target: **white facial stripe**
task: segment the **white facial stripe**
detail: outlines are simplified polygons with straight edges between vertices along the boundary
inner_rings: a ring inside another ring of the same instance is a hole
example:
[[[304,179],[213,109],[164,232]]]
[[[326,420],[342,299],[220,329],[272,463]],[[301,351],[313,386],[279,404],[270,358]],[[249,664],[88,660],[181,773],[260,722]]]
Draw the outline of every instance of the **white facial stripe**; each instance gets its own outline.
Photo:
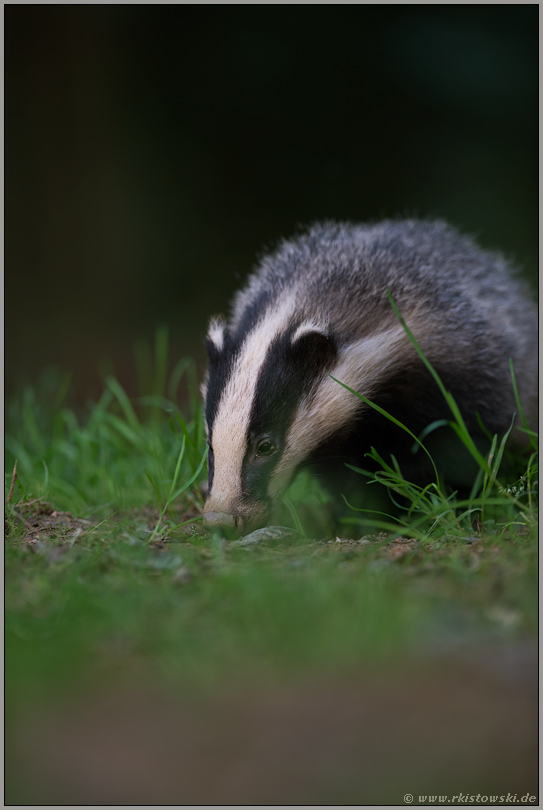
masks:
[[[221,351],[224,344],[224,338],[225,322],[220,318],[212,318],[210,323],[207,336],[213,343],[218,350]]]
[[[312,322],[305,322],[300,325],[294,333],[291,341],[293,345],[300,337],[308,333],[313,333],[317,332],[328,338],[327,329],[325,326]]]
[[[241,480],[242,464],[247,445],[247,434],[258,375],[265,360],[272,341],[287,328],[289,320],[296,308],[295,298],[290,296],[286,300],[280,302],[254,329],[247,337],[233,368],[228,382],[221,396],[212,429],[212,442],[215,460],[215,468],[211,491],[206,504],[206,511],[229,512],[241,498]]]
[[[287,436],[284,453],[272,476],[268,492],[273,499],[280,494],[289,483],[295,469],[317,446],[351,420],[363,405],[360,400],[326,375],[314,396],[306,397],[301,401]],[[402,367],[408,355],[414,350],[402,327],[399,325],[385,332],[365,338],[342,349],[337,363],[331,373],[338,380],[370,399],[379,383],[394,370]]]

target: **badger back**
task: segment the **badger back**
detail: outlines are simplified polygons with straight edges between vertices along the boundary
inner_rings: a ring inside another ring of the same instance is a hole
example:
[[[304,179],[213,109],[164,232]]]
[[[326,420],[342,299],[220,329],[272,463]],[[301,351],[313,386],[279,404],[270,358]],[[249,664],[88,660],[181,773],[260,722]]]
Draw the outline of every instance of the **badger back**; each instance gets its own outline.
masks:
[[[451,415],[389,304],[388,289],[425,353],[457,398],[470,427],[477,428],[476,412],[491,432],[506,430],[515,406],[507,359],[512,356],[527,412],[534,413],[536,369],[536,315],[526,294],[499,256],[485,253],[441,223],[384,222],[372,227],[327,224],[314,227],[294,241],[283,242],[275,253],[266,257],[234,300],[231,320],[212,319],[207,337],[209,367],[204,389],[209,450],[209,483],[205,513],[208,524],[230,525],[246,530],[263,525],[299,467],[323,448],[333,455],[334,445],[354,434],[363,434],[366,405],[331,377],[371,399],[399,405],[402,417],[415,429],[422,429],[434,419]],[[367,436],[367,450],[373,441]]]

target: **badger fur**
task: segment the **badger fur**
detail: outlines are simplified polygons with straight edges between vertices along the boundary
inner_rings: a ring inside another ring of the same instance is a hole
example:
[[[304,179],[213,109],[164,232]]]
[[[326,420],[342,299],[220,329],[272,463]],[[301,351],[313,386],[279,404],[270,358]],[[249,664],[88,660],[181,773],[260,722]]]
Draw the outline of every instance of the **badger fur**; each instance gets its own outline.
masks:
[[[486,252],[442,222],[386,221],[373,225],[317,224],[265,257],[234,300],[230,321],[212,318],[206,341],[209,365],[203,388],[209,449],[209,479],[205,513],[207,525],[235,526],[241,532],[264,526],[299,469],[310,465],[335,492],[342,492],[349,474],[360,489],[365,480],[345,467],[345,461],[368,469],[366,454],[373,445],[388,462],[392,453],[406,478],[423,483],[433,479],[425,453],[412,454],[413,439],[332,379],[331,375],[387,410],[417,435],[436,420],[451,420],[450,409],[391,308],[386,291],[390,293],[422,349],[457,402],[470,432],[481,444],[485,438],[480,421],[491,435],[506,433],[516,409],[508,358],[512,358],[525,415],[534,424],[537,405],[537,314],[526,290],[500,255]],[[450,484],[461,484],[468,473],[451,457],[448,426],[431,432],[427,443]]]

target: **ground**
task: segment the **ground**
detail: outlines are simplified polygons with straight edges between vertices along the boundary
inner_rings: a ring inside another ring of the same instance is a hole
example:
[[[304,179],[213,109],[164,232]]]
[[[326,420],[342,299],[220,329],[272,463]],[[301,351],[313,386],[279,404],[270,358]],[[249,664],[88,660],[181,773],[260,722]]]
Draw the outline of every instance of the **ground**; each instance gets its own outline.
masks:
[[[6,593],[7,803],[20,804],[404,804],[404,794],[414,794],[414,804],[449,802],[455,795],[512,796],[537,795],[537,540],[527,529],[500,531],[487,527],[428,540],[378,533],[351,540],[336,537],[318,540],[290,535],[243,546],[234,540],[206,533],[197,522],[176,528],[190,517],[190,505],[179,506],[166,529],[155,532],[158,510],[137,508],[104,521],[79,519],[40,499],[17,503],[8,525]]]

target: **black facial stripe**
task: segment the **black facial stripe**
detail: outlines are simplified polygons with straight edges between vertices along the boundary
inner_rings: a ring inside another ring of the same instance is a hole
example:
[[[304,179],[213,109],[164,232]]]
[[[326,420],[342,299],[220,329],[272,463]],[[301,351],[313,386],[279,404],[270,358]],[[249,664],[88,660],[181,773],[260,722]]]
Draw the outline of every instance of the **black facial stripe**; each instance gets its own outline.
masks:
[[[324,373],[326,365],[331,366],[335,357],[335,344],[333,340],[315,332],[307,332],[292,344],[292,336],[296,329],[295,325],[284,334],[277,337],[271,344],[257,379],[250,417],[248,434],[249,442],[242,467],[242,487],[249,498],[257,498],[262,501],[268,501],[268,486],[271,473],[280,459],[286,433],[302,396],[307,394]],[[269,435],[271,441],[278,445],[278,451],[267,457],[261,457],[255,461],[256,442],[263,435]]]
[[[214,456],[213,449],[209,448],[207,460],[208,472],[208,492],[210,493],[212,489],[213,480],[214,476]]]
[[[271,506],[271,499],[268,494],[268,486],[271,473],[281,455],[279,453],[266,459],[259,459],[260,463],[256,464],[251,463],[251,451],[249,450],[244,459],[242,466],[241,476],[242,480],[242,499],[248,503],[254,502],[265,503]]]
[[[290,350],[291,340],[289,333],[278,337],[272,342],[257,379],[249,426],[249,434],[256,436],[271,431],[283,435],[294,411],[305,389],[304,369],[297,366]]]
[[[249,424],[249,434],[255,436],[272,432],[284,436],[300,400],[322,376],[326,365],[330,366],[335,356],[335,344],[332,338],[328,338],[315,332],[307,332],[292,344],[293,327],[286,333],[277,337],[271,344],[257,380]]]
[[[205,406],[208,431],[210,442],[212,437],[212,428],[215,418],[221,393],[225,386],[231,371],[233,360],[230,352],[227,351],[225,346],[221,351],[215,345],[208,337],[205,342],[209,360],[207,388]]]

